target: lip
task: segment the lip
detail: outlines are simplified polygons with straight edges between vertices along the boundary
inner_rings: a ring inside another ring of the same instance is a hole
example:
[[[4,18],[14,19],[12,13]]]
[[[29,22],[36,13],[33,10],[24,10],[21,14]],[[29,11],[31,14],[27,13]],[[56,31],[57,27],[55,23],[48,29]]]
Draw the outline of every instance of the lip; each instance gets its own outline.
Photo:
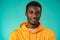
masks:
[[[35,18],[34,20],[30,20],[33,22],[36,22]]]

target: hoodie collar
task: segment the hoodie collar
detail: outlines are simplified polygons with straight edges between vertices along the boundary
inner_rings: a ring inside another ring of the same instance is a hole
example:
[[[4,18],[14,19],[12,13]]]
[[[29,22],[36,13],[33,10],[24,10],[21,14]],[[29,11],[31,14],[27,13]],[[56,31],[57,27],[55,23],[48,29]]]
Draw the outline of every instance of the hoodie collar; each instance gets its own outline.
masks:
[[[35,28],[33,32],[29,30],[26,26],[26,24],[29,22],[25,22],[23,23],[19,26],[23,29],[21,30],[27,31],[32,33],[36,33],[42,31],[44,29],[42,25],[41,24],[36,28]]]

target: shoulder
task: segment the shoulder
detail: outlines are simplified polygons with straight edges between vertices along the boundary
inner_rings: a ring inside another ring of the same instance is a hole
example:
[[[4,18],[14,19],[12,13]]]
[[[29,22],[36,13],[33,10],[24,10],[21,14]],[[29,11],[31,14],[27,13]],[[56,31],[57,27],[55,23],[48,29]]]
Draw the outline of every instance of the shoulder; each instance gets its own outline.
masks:
[[[11,35],[15,35],[17,31],[18,30],[13,30],[11,33]]]
[[[55,40],[56,39],[55,36],[54,32],[51,30],[46,28],[44,29],[45,31],[45,36],[49,37],[50,40]]]
[[[21,33],[21,28],[20,27],[16,29],[11,32],[11,34],[15,34],[15,35],[19,33],[20,31]]]
[[[47,28],[44,28],[44,31],[48,33],[53,33],[53,31]]]
[[[43,33],[47,34],[45,35],[51,35],[49,36],[54,35],[54,32],[51,30],[47,28],[44,28]]]

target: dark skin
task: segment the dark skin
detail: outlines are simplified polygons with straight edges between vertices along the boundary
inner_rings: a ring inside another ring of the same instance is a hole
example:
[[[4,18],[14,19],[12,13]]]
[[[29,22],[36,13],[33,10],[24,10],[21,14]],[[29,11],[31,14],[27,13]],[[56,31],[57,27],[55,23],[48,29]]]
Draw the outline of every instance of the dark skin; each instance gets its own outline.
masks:
[[[41,11],[40,7],[35,6],[32,6],[28,7],[28,9],[26,13],[27,18],[28,22],[27,26],[25,27],[30,28],[37,28],[39,26],[39,22],[41,15]]]

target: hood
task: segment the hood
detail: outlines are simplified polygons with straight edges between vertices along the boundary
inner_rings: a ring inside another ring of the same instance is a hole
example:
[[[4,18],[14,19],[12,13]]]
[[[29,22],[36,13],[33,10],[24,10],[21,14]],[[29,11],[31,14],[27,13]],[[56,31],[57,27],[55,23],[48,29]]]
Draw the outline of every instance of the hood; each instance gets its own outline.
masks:
[[[36,28],[35,28],[33,32],[30,31],[26,26],[28,22],[24,22],[20,25],[19,29],[27,32],[36,33],[37,33],[43,30],[44,29],[42,25],[41,24]]]

